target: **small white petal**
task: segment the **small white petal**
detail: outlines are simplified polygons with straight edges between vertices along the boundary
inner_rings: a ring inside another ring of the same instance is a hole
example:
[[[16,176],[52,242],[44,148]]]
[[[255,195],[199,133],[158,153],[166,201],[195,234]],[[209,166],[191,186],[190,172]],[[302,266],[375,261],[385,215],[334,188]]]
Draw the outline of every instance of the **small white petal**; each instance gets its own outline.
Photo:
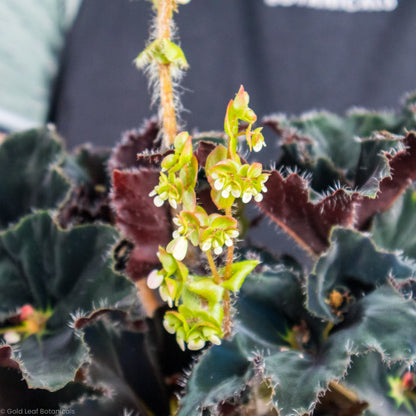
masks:
[[[225,244],[227,247],[231,247],[233,245],[233,241],[231,239],[227,239],[225,240]]]
[[[151,271],[147,279],[147,286],[151,289],[155,289],[159,287],[163,281],[164,279],[164,277],[158,270],[154,269],[156,270]]]
[[[160,195],[161,199],[165,200],[168,199],[168,194],[166,191],[161,194]]]
[[[182,351],[185,351],[185,345],[184,340],[180,338],[181,339],[177,338],[177,342]]]
[[[180,234],[178,230],[174,230],[176,231],[173,231],[172,236],[173,238],[177,238],[180,237]]]
[[[168,304],[169,307],[172,308],[173,308],[173,302],[172,298],[168,297],[166,300]]]
[[[262,149],[263,145],[263,144],[260,140],[253,148],[253,150],[256,152],[258,152]]]
[[[159,288],[159,293],[161,298],[164,302],[168,302],[169,304],[169,306],[172,302],[172,300],[169,295],[166,289],[167,288],[162,286],[160,287]],[[172,307],[171,305],[170,307]]]
[[[218,191],[222,189],[223,188],[225,183],[224,179],[218,178],[220,179],[215,180],[214,184],[214,188]]]
[[[228,198],[230,195],[230,191],[227,187],[227,189],[224,189],[221,194],[222,197],[224,198]]]
[[[178,219],[180,218],[174,217],[173,219],[173,223],[178,226],[182,225],[181,224],[180,220]]]
[[[177,204],[176,200],[172,199],[169,199],[169,203],[172,208],[175,209],[177,208]]]
[[[14,331],[6,331],[3,336],[6,343],[11,344],[15,344],[19,342],[21,338],[21,337],[18,332]]]
[[[164,202],[160,197],[161,196],[157,196],[153,199],[155,200],[153,201],[155,206],[160,207],[162,206]]]
[[[205,252],[206,251],[210,250],[211,246],[211,240],[206,240],[203,245],[202,244],[201,250]]]
[[[163,321],[163,325],[166,331],[171,334],[173,334],[177,331],[175,331],[175,327],[170,325],[166,319],[164,320]]]
[[[188,344],[188,349],[191,350],[198,350],[202,349],[205,345],[205,341],[204,340],[200,338],[198,341],[194,340],[191,340]]]
[[[254,197],[254,199],[257,203],[258,202],[262,201],[263,197],[264,196],[260,193],[258,194]]]
[[[251,193],[246,192],[245,194],[244,192],[242,199],[243,203],[246,203],[250,202],[250,201],[252,197]]]
[[[171,253],[176,260],[181,261],[185,258],[187,252],[188,246],[188,242],[186,238],[184,237],[180,237],[178,238],[177,238],[173,246],[172,245]]]
[[[217,247],[214,249],[214,253],[217,255],[220,255],[223,251],[222,247]]]
[[[147,195],[150,197],[152,197],[156,195],[158,193],[154,190],[153,190]]]
[[[212,344],[219,345],[221,344],[221,339],[217,336],[213,334],[209,337],[209,340]]]
[[[213,172],[211,176],[213,180],[214,179],[215,180],[219,178],[219,175],[215,172]]]
[[[263,193],[266,193],[267,191],[267,189],[263,184],[261,189]]]
[[[237,230],[231,230],[226,233],[232,238],[234,238],[238,237],[239,233],[239,231]]]
[[[239,198],[241,195],[241,191],[238,189],[233,189],[231,193],[232,193],[232,194],[235,198]]]

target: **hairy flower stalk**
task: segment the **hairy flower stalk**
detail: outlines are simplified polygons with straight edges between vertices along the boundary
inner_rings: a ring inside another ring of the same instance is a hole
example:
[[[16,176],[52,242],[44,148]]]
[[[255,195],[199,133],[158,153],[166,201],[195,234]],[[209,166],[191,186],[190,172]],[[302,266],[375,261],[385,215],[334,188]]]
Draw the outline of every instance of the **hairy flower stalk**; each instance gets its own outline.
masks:
[[[184,2],[175,0],[153,0],[154,7],[156,12],[155,25],[155,31],[151,38],[149,45],[140,54],[135,61],[138,68],[144,69],[148,73],[150,81],[154,88],[154,97],[160,99],[160,103],[159,114],[161,119],[163,135],[163,146],[165,149],[171,146],[177,133],[177,100],[175,94],[175,83],[181,78],[183,70],[187,69],[188,65],[183,52],[179,45],[172,42],[173,14],[177,10],[178,4],[184,4]]]
[[[161,121],[163,134],[162,149],[167,149],[173,144],[177,131],[177,99],[175,95],[175,84],[181,77],[183,72],[188,66],[185,56],[180,46],[171,41],[174,26],[173,19],[173,14],[177,9],[179,4],[187,4],[189,0],[152,0],[155,12],[155,29],[146,48],[139,54],[135,61],[137,67],[144,70],[148,75],[150,83],[153,88],[153,100],[160,99],[159,116]],[[144,307],[149,317],[153,315],[159,303],[151,290],[139,280],[137,286]],[[166,191],[154,201],[157,206],[161,206],[166,198],[170,204],[175,211],[179,195],[171,194],[176,190],[168,185]]]
[[[162,119],[164,136],[164,140],[166,147],[170,146],[173,142],[177,132],[177,127],[172,80],[171,69],[171,63],[158,63],[158,67],[160,83],[160,107]],[[175,0],[159,0],[157,7],[157,39],[171,39],[171,28],[174,8],[176,8]]]

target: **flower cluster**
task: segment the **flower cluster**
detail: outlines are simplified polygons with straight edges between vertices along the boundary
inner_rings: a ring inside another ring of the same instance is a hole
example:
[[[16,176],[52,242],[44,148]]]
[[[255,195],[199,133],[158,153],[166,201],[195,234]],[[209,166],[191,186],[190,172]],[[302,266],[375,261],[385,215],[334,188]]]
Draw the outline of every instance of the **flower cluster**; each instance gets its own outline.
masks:
[[[239,134],[239,120],[248,123],[248,127],[246,129],[245,134],[247,142],[251,151],[259,152],[262,148],[266,146],[262,132],[261,134],[262,128],[258,128],[252,131],[252,125],[257,119],[257,117],[253,110],[249,108],[249,96],[242,86],[241,86],[234,100],[230,100],[227,109],[224,124],[225,131],[229,137],[229,153],[235,156],[237,144],[237,138]]]
[[[204,347],[207,341],[217,345],[221,344],[222,333],[221,326],[218,321],[212,318],[207,312],[201,311],[194,311],[184,305],[180,305],[177,311],[170,311],[166,313],[163,323],[165,329],[172,334],[176,334],[177,341],[182,350],[185,350],[185,343],[186,341],[189,350],[198,350]]]
[[[216,163],[208,172],[209,177],[213,183],[213,187],[215,191],[221,191],[221,197],[227,199],[231,196],[235,198],[241,198],[244,203],[250,202],[253,196],[256,202],[260,202],[263,198],[262,192],[268,192],[265,183],[268,178],[268,174],[263,173],[262,166],[260,163],[246,164],[242,164],[233,160],[229,159]]]
[[[196,184],[198,165],[196,158],[193,154],[192,145],[192,140],[187,132],[182,132],[176,136],[174,143],[175,148],[175,152],[166,156],[162,162],[162,171],[159,179],[159,183],[149,194],[150,197],[154,197],[154,204],[159,207],[163,205],[167,200],[172,208],[177,209],[179,204],[183,204],[185,208],[191,210],[195,209],[196,201],[194,188]]]
[[[263,172],[261,163],[242,163],[237,153],[237,138],[239,134],[239,120],[249,123],[245,133],[250,150],[259,151],[264,145],[264,139],[260,128],[253,130],[251,128],[257,117],[248,106],[249,97],[242,87],[238,93],[228,106],[225,121],[225,130],[229,138],[227,147],[218,144],[208,156],[204,167],[206,176],[211,187],[211,198],[218,209],[226,212],[208,214],[203,207],[197,205],[195,189],[198,172],[198,163],[193,151],[192,140],[188,133],[184,132],[177,135],[174,141],[174,150],[163,159],[159,183],[149,195],[154,198],[154,204],[160,208],[166,200],[176,211],[173,220],[175,228],[172,234],[172,239],[165,248],[159,247],[158,256],[163,268],[154,270],[148,276],[147,283],[149,288],[158,289],[161,297],[172,308],[178,308],[165,314],[164,325],[168,332],[176,334],[177,342],[183,350],[186,346],[193,351],[203,348],[207,342],[218,344],[230,331],[229,303],[225,308],[225,303],[230,301],[229,292],[237,293],[246,277],[258,265],[257,261],[233,262],[233,248],[239,233],[237,219],[233,217],[232,208],[236,198],[241,198],[245,204],[252,200],[261,201],[263,193],[267,191],[265,184],[269,175]],[[191,273],[183,262],[189,251],[189,243],[206,255],[211,272],[211,276],[197,276]],[[221,258],[214,259],[212,253],[219,257],[225,249],[227,253],[225,267],[218,268]]]
[[[169,333],[175,333],[178,344],[184,350],[186,342],[189,349],[196,350],[204,347],[207,342],[219,344],[223,335],[222,324],[224,313],[221,301],[226,290],[237,292],[240,288],[245,278],[259,263],[255,260],[237,262],[232,265],[232,274],[230,279],[216,283],[212,276],[201,276],[191,275],[187,267],[180,261],[161,247],[159,247],[158,257],[162,265],[162,270],[152,270],[147,279],[148,288],[158,289],[161,297],[171,307],[178,306],[177,311],[170,311],[166,313],[164,320],[164,326]]]
[[[215,254],[220,255],[223,251],[223,246],[231,247],[234,243],[234,239],[239,235],[237,220],[232,217],[225,215],[214,214],[208,215],[201,206],[195,213],[183,211],[172,220],[178,227],[173,233],[173,240],[167,245],[167,252],[171,253],[177,260],[184,260],[188,249],[188,240],[195,246],[199,246],[202,251],[206,252],[213,249]]]

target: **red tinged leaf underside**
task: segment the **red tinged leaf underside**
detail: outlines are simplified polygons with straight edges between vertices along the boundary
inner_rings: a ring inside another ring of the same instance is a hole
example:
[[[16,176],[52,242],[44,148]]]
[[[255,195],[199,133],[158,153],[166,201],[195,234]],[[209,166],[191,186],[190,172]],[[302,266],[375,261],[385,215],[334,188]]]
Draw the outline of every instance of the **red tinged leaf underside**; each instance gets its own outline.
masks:
[[[159,169],[153,168],[144,168],[133,171],[125,171],[113,170],[113,183],[112,202],[117,214],[116,222],[122,234],[128,239],[134,243],[134,248],[127,263],[126,270],[131,279],[135,281],[145,277],[153,269],[159,267],[159,261],[157,256],[158,246],[166,246],[170,240],[172,229],[168,204],[165,203],[162,207],[156,207],[153,202],[153,198],[147,196],[159,182]]]
[[[354,209],[355,199],[342,190],[338,190],[318,203],[315,204],[309,201],[307,181],[296,174],[292,174],[285,178],[277,171],[273,170],[266,184],[268,191],[261,202],[257,204],[269,217],[273,221],[292,237],[299,245],[312,254],[318,254],[326,249],[328,245],[328,238],[331,228],[335,225],[347,227],[352,225],[354,218]]]
[[[269,179],[266,184],[268,191],[261,202],[257,204],[266,214],[269,218],[295,239],[298,244],[309,252],[316,255],[326,250],[329,244],[329,234],[333,226],[351,227],[361,230],[367,226],[375,214],[387,210],[416,177],[416,133],[410,132],[404,140],[405,150],[393,156],[388,154],[391,175],[382,179],[379,185],[379,191],[375,199],[365,196],[358,192],[348,193],[340,189],[315,204],[309,201],[307,181],[296,174],[292,174],[285,178],[276,170],[272,171]]]
[[[405,146],[405,150],[400,152],[395,155],[386,154],[386,157],[389,159],[390,171],[391,176],[387,176],[380,181],[379,188],[380,189],[375,198],[362,197],[359,204],[357,205],[355,227],[359,229],[365,228],[371,219],[376,213],[383,212],[389,209],[394,202],[400,195],[416,178],[416,134],[413,132],[408,133],[403,142]]]
[[[206,160],[209,155],[215,148],[216,147],[214,143],[210,142],[202,141],[200,141],[196,150],[194,153],[198,161],[199,166],[204,168],[206,163]]]
[[[108,164],[109,170],[111,172],[115,169],[123,169],[141,166],[137,161],[137,154],[153,150],[158,147],[157,139],[159,130],[158,124],[156,120],[148,120],[142,129],[137,131],[133,130],[124,133],[121,141],[114,149]]]

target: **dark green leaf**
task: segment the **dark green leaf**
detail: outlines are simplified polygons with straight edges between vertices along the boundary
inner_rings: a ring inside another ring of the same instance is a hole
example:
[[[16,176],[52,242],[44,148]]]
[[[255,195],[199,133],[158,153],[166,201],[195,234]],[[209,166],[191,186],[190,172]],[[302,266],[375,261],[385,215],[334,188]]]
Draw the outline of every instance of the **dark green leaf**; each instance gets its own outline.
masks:
[[[331,236],[331,245],[328,251],[320,258],[307,282],[308,306],[310,311],[320,317],[333,322],[339,322],[343,316],[335,314],[331,307],[329,300],[330,293],[334,290],[353,298],[359,298],[383,284],[387,283],[390,277],[394,276],[397,280],[403,280],[416,275],[416,266],[412,263],[401,259],[393,254],[377,249],[369,236],[349,229],[335,228]]]
[[[273,401],[281,416],[308,413],[315,407],[319,396],[325,392],[330,382],[342,380],[350,364],[352,356],[373,350],[378,351],[386,362],[413,363],[416,358],[416,304],[411,300],[406,300],[387,283],[352,304],[342,323],[325,333],[323,323],[310,317],[303,307],[303,297],[295,276],[287,271],[277,271],[266,275],[248,277],[237,303],[237,315],[234,338],[207,351],[194,368],[187,385],[187,391],[181,402],[180,416],[193,415],[197,406],[200,411],[206,409],[207,415],[215,413],[217,403],[233,397],[237,402],[242,392],[250,388],[249,378],[266,380],[274,386]],[[219,367],[218,362],[225,363]]]
[[[409,188],[394,204],[389,210],[382,214],[377,215],[374,220],[372,230],[372,235],[375,243],[380,247],[390,250],[401,250],[405,255],[416,259],[416,192]]]
[[[389,397],[390,389],[388,381],[388,377],[401,377],[408,367],[401,364],[393,364],[388,366],[382,362],[380,354],[376,352],[370,352],[361,356],[353,357],[352,362],[347,375],[343,383],[360,397],[369,403],[369,408],[365,414],[367,416],[408,416],[410,412],[403,406],[398,408],[393,399]]]
[[[70,383],[63,388],[55,392],[50,392],[43,389],[33,389],[28,387],[27,383],[23,380],[19,371],[13,369],[0,367],[0,413],[4,410],[9,412],[8,414],[28,414],[33,414],[40,409],[51,412],[50,414],[57,414],[61,405],[65,403],[70,403],[81,397],[93,396],[92,388],[88,388],[79,383]],[[28,409],[33,409],[34,413],[30,413]]]
[[[102,303],[108,306],[127,307],[135,302],[135,286],[123,277],[114,273],[111,268],[111,261],[106,255],[118,236],[114,229],[108,226],[80,226],[67,231],[60,230],[47,213],[42,212],[27,217],[16,226],[0,234],[0,311],[5,314],[14,312],[26,304],[30,304],[37,310],[52,309],[52,315],[48,320],[45,333],[40,336],[32,335],[20,342],[18,347],[24,366],[24,375],[31,387],[44,387],[54,390],[59,389],[74,378],[74,374],[81,364],[88,359],[87,350],[79,338],[68,325],[72,314],[95,309]]]
[[[21,216],[31,213],[35,209],[57,208],[58,204],[63,201],[69,189],[70,185],[59,169],[58,164],[63,156],[62,144],[55,131],[50,128],[33,130],[8,136],[0,147],[0,228],[4,228],[9,224],[18,220]]]
[[[73,182],[73,187],[68,197],[65,202],[60,208],[58,215],[58,221],[61,226],[66,228],[70,225],[77,225],[97,221],[109,223],[114,223],[113,212],[110,206],[109,196],[110,184],[110,178],[107,171],[107,163],[110,153],[109,149],[98,148],[94,148],[88,145],[84,145],[76,149],[74,154],[67,155],[63,164],[63,169],[68,178]]]
[[[168,415],[169,411],[167,390],[154,353],[154,347],[148,344],[145,332],[146,326],[143,320],[135,321],[131,320],[125,313],[118,311],[110,311],[103,313],[97,313],[88,318],[77,321],[75,324],[84,334],[83,338],[87,345],[91,356],[89,365],[86,370],[86,383],[100,389],[112,400],[106,400],[108,407],[104,414],[108,414],[108,409],[112,409],[113,414],[122,414],[123,408],[135,410],[140,414]],[[94,403],[80,403],[74,407],[85,413],[87,408],[91,415],[100,414],[98,410],[103,402],[102,398]]]

